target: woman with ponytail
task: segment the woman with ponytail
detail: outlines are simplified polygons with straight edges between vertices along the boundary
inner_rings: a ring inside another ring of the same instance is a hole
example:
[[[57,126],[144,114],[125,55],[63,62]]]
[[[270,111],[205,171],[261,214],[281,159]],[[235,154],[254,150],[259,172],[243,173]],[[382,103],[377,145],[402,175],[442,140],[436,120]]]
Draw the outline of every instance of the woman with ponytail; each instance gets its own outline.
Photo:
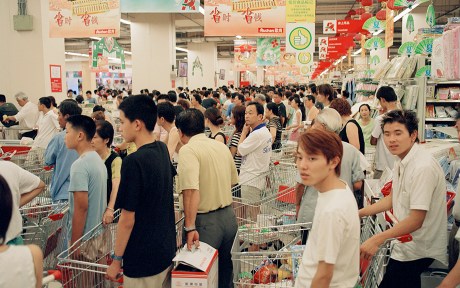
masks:
[[[300,133],[299,129],[304,126],[302,121],[305,119],[305,108],[302,102],[299,97],[295,96],[290,98],[290,104],[294,111],[292,123],[287,128],[286,126],[286,130],[291,130],[292,128],[292,133],[289,140],[296,141]]]
[[[206,110],[204,114],[205,120],[205,126],[209,128],[211,132],[209,136],[209,138],[216,140],[225,144],[227,144],[226,137],[224,133],[222,131],[220,127],[224,122],[224,120],[221,115],[220,111],[216,108],[215,107],[211,107],[207,109]]]

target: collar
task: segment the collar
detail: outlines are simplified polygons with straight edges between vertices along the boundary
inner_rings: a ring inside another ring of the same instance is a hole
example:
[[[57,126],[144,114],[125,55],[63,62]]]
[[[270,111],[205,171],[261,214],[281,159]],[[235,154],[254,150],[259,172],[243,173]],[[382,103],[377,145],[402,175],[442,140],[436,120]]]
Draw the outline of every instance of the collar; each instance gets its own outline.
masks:
[[[417,153],[420,149],[420,147],[418,143],[414,143],[414,144],[407,155],[401,160],[398,156],[398,161],[401,167],[405,168],[416,155]]]
[[[260,124],[253,129],[252,131],[255,131],[262,128],[266,126],[266,124],[264,123],[262,123]]]

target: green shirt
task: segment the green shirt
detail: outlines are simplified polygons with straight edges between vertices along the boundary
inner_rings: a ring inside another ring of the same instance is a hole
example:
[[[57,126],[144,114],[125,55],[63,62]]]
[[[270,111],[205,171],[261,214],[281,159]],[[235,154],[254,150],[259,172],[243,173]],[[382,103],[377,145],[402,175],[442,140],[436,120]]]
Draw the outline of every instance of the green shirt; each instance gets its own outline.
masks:
[[[374,128],[375,124],[375,120],[372,118],[371,118],[369,123],[366,125],[363,124],[361,119],[358,120],[358,122],[362,130],[364,138],[365,145],[366,149],[368,147],[373,147],[370,142],[372,132]]]

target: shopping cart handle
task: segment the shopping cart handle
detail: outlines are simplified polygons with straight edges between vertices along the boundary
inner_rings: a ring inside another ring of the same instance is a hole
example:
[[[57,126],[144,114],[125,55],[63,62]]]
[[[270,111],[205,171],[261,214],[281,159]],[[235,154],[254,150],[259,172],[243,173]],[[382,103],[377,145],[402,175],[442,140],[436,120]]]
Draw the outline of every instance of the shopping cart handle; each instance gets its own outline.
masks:
[[[278,161],[276,161],[273,163],[275,166],[280,164],[280,162]]]
[[[45,285],[49,283],[57,280],[58,281],[62,280],[62,273],[58,270],[48,270],[46,274],[48,274],[47,276],[43,277],[42,281],[42,285]]]
[[[411,234],[407,234],[399,237],[397,237],[397,240],[401,242],[401,243],[405,243],[409,242],[413,240],[413,238]]]
[[[44,170],[47,171],[48,171],[52,170],[54,166],[44,166]]]

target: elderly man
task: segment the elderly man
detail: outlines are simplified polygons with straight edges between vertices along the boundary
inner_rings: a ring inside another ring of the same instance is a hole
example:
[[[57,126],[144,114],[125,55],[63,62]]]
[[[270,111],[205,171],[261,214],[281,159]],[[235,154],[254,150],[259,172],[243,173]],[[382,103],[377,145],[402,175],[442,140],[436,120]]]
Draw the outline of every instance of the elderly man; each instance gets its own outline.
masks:
[[[20,92],[15,95],[15,99],[22,108],[16,115],[6,117],[3,122],[8,122],[10,121],[19,122],[19,127],[24,129],[20,131],[22,137],[29,137],[33,139],[37,136],[37,131],[33,129],[38,121],[39,115],[39,111],[37,105],[33,103],[28,100],[28,96],[22,92]]]

